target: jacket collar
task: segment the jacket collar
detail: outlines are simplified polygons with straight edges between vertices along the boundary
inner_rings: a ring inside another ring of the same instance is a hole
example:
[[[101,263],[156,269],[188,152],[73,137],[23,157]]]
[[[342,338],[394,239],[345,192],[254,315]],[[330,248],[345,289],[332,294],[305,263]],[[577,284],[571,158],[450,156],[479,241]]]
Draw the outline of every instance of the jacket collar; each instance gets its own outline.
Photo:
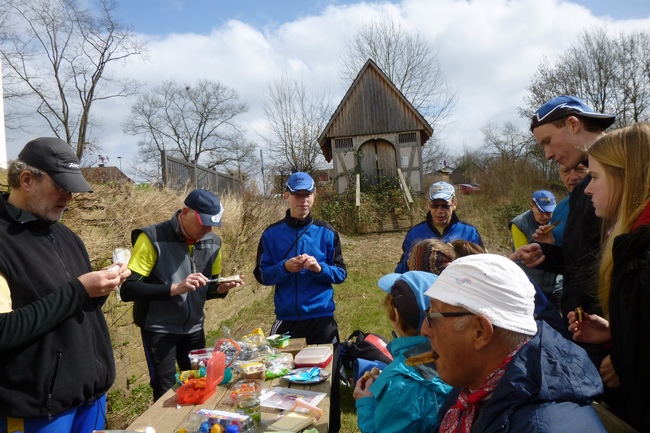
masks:
[[[306,218],[302,219],[295,218],[290,215],[290,211],[288,208],[285,215],[285,222],[290,226],[296,228],[302,228],[309,225],[313,222],[313,218],[311,212],[310,212]]]
[[[460,221],[455,212],[456,211],[452,211],[452,214],[451,219],[449,223],[444,229],[442,233],[443,236],[458,222]],[[430,212],[427,212],[426,217],[426,222],[429,227],[436,233],[439,233],[437,229],[435,227],[433,223],[433,218]]]
[[[43,220],[25,210],[16,207],[8,203],[9,194],[2,194],[0,201],[0,214],[5,215],[7,219],[17,224],[23,225],[27,225],[30,227],[43,230],[51,228],[52,225],[56,223],[55,221]]]

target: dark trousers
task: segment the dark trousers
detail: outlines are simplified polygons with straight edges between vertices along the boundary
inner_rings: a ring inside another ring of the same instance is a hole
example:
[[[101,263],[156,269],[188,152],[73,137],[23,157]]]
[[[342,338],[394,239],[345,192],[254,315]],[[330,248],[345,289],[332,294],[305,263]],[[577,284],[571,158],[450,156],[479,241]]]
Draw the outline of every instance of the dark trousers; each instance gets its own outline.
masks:
[[[333,317],[324,317],[322,318],[310,319],[298,321],[289,321],[279,320],[274,323],[271,331],[271,335],[288,333],[291,338],[305,338],[308,345],[315,344],[333,344],[332,372],[332,387],[330,399],[330,416],[329,433],[338,433],[341,425],[340,396],[340,367],[339,363],[340,345],[340,340],[337,323]]]
[[[141,330],[143,345],[150,377],[150,384],[153,389],[154,402],[163,396],[175,384],[176,362],[180,371],[191,370],[191,365],[189,358],[189,352],[193,350],[205,348],[205,335],[203,330],[190,334],[182,334],[184,335],[157,333]]]

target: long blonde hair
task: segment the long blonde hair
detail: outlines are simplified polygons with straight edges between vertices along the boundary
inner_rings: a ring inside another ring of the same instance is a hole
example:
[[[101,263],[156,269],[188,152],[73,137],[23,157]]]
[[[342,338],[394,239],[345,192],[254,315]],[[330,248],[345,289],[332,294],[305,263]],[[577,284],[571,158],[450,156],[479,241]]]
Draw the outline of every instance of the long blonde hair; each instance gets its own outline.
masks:
[[[650,199],[650,123],[637,123],[630,126],[613,131],[600,138],[588,150],[589,155],[601,164],[608,180],[610,196],[608,203],[607,215],[613,219],[604,222],[603,229],[606,234],[603,238],[602,256],[599,277],[599,297],[606,316],[608,312],[608,305],[613,266],[612,250],[614,239],[619,235],[630,232],[634,224]]]

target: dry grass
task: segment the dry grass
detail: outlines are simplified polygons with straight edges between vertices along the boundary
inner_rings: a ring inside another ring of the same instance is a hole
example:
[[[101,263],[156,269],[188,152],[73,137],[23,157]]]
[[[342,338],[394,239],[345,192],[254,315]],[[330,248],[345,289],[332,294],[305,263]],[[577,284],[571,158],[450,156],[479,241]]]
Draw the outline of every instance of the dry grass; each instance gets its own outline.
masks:
[[[223,274],[245,274],[247,284],[233,292],[225,299],[208,302],[206,306],[206,330],[209,340],[213,340],[228,329],[236,338],[258,326],[268,333],[274,320],[272,289],[258,284],[252,277],[258,240],[265,227],[284,216],[286,205],[283,199],[267,199],[256,196],[220,196],[225,211],[222,226],[214,231],[223,239]],[[130,234],[133,229],[168,219],[180,208],[187,191],[177,193],[173,191],[148,188],[135,188],[130,185],[93,185],[95,193],[81,195],[70,203],[70,208],[65,214],[63,222],[79,234],[86,244],[93,266],[97,268],[110,263],[114,248],[131,248]],[[389,337],[391,329],[381,305],[384,294],[376,285],[378,278],[393,271],[400,257],[404,231],[360,236],[341,233],[343,254],[348,268],[348,277],[345,283],[335,288],[337,308],[335,315],[343,339],[356,329],[375,332]],[[131,304],[120,301],[111,295],[104,308],[111,333],[117,368],[117,379],[109,397],[109,428],[124,428],[150,404],[150,394],[142,391],[148,381],[148,374],[142,351],[139,331],[131,321]],[[494,217],[496,204],[490,197],[476,196],[459,196],[459,216],[478,227],[490,252],[502,252],[507,234],[507,227],[500,227]],[[342,391],[342,433],[356,432],[356,415],[350,388]],[[423,204],[420,211],[414,211],[418,222],[425,216],[426,208]]]

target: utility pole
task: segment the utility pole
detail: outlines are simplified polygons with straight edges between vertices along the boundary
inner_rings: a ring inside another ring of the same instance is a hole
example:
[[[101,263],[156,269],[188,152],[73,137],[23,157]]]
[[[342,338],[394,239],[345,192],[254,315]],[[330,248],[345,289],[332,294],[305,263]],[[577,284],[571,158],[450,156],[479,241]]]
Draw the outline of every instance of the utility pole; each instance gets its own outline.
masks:
[[[122,166],[121,161],[122,157],[120,156],[117,157],[119,161],[119,168],[121,172],[122,170]]]
[[[263,193],[266,198],[267,193],[266,188],[266,183],[264,174],[264,170],[263,151],[261,147],[260,150],[261,170],[262,177],[263,191]]]

